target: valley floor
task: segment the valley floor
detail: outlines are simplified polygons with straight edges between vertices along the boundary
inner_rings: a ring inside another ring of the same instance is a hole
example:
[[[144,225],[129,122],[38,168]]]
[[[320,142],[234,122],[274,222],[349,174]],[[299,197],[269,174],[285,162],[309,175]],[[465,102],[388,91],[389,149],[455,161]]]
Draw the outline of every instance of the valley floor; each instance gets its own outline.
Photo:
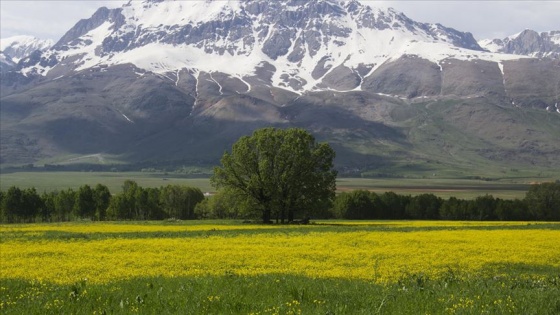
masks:
[[[341,178],[337,179],[337,188],[339,192],[360,189],[368,190],[380,193],[390,191],[405,195],[416,195],[424,193],[431,193],[443,198],[454,197],[462,199],[472,199],[489,194],[497,198],[508,199],[523,199],[531,184],[553,181],[558,178],[517,177],[492,180],[445,178]],[[34,187],[39,193],[72,188],[76,189],[83,185],[94,186],[99,183],[107,186],[113,194],[120,193],[125,180],[133,180],[143,187],[160,187],[175,184],[185,185],[199,188],[204,192],[212,192],[216,190],[210,185],[209,176],[203,177],[198,177],[169,173],[123,172],[14,172],[12,173],[0,173],[0,190],[5,191],[13,185],[23,189]]]

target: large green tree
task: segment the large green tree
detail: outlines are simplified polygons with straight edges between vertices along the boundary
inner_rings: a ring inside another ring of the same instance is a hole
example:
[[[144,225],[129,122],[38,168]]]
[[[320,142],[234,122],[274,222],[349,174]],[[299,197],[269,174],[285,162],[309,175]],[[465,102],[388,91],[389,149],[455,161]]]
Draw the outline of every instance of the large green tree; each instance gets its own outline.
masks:
[[[265,128],[256,131],[250,136],[245,136],[241,138],[233,145],[231,153],[225,152],[221,160],[222,166],[215,168],[211,181],[215,188],[227,188],[243,197],[250,199],[259,206],[263,222],[269,222],[274,218],[283,222],[293,220],[296,214],[307,216],[321,208],[328,208],[335,196],[336,182],[336,172],[333,168],[334,151],[327,143],[317,143],[312,135],[302,129],[297,128],[287,129]]]

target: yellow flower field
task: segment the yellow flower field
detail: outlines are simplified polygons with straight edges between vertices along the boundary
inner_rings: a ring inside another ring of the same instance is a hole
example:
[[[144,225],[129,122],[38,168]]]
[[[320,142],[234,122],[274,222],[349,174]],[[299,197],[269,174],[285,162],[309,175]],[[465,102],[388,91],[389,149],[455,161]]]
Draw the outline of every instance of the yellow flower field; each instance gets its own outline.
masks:
[[[434,277],[451,270],[469,274],[492,272],[496,275],[507,272],[508,268],[521,268],[526,265],[547,268],[560,268],[560,230],[544,228],[520,229],[513,228],[527,223],[494,223],[492,229],[484,229],[487,224],[480,224],[481,229],[463,229],[459,226],[476,227],[478,223],[398,222],[369,222],[370,225],[408,227],[412,229],[400,231],[396,229],[387,230],[349,226],[339,230],[335,227],[318,225],[304,226],[216,225],[113,224],[109,223],[0,226],[0,248],[1,262],[0,279],[13,278],[67,284],[86,278],[93,283],[105,283],[137,277],[161,276],[166,277],[236,274],[243,275],[272,274],[276,273],[302,275],[314,278],[343,278],[368,280],[380,283],[392,283],[409,274],[421,274]],[[43,237],[49,232],[55,231],[88,234],[106,234],[100,238],[75,238]],[[133,233],[207,231],[209,233],[174,236],[134,236]],[[413,229],[419,227],[456,227],[447,229]],[[20,233],[18,237],[6,237],[15,233]]]
[[[138,224],[94,222],[89,222],[85,223],[64,223],[42,224],[12,225],[0,225],[2,233],[11,233],[15,232],[30,233],[37,235],[46,232],[92,233],[112,233],[110,234],[122,233],[166,232],[204,231],[229,230],[243,230],[250,229],[252,230],[278,228],[285,228],[285,226],[271,225],[244,225],[240,224],[236,225],[216,224],[188,225],[174,225],[152,224],[146,224],[138,223]]]

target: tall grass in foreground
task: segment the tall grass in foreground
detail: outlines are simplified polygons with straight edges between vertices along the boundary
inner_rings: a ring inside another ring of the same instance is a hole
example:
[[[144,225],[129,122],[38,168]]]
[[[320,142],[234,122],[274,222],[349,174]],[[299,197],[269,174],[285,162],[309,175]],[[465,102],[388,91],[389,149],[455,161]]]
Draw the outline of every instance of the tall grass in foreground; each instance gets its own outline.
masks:
[[[169,278],[162,277],[133,279],[106,284],[89,284],[86,280],[67,285],[4,279],[1,283],[2,296],[0,304],[2,314],[188,314],[540,314],[560,314],[560,276],[532,277],[458,277],[450,270],[445,276],[437,280],[427,278],[420,274],[406,276],[391,285],[381,285],[365,281],[341,279],[317,279],[288,275],[263,275],[251,277],[234,275]]]

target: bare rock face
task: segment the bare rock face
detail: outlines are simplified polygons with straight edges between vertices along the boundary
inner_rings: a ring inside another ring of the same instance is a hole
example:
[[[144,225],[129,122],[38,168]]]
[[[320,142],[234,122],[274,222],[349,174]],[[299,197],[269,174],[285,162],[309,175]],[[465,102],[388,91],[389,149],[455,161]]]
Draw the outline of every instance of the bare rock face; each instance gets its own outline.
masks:
[[[107,21],[113,22],[115,23],[114,27],[117,28],[124,24],[124,17],[121,13],[122,9],[108,9],[105,7],[101,7],[93,14],[91,18],[81,20],[72,28],[55,44],[53,48],[63,50],[67,49],[67,46],[70,45],[77,44],[75,41],[81,36],[98,27]]]
[[[291,42],[290,40],[293,35],[289,31],[285,30],[280,30],[278,31],[274,31],[272,35],[264,43],[263,47],[263,51],[266,55],[275,60],[280,56],[284,56],[288,53],[291,46]],[[292,57],[293,60],[297,59],[297,57]]]

